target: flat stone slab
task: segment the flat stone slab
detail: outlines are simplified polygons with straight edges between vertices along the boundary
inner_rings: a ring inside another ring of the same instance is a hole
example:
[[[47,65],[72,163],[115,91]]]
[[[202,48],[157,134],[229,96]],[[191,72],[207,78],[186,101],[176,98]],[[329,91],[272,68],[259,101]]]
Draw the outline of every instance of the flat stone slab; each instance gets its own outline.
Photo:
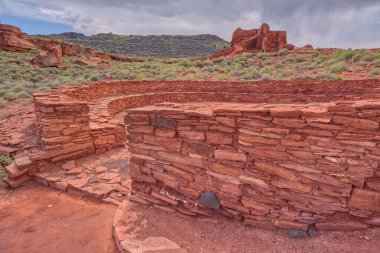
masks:
[[[128,252],[129,253],[187,253],[188,251],[182,248],[175,242],[163,236],[144,236],[138,235],[140,230],[148,227],[149,225],[147,221],[139,221],[140,218],[138,214],[132,216],[129,211],[136,207],[136,203],[131,202],[127,200],[121,203],[116,211],[114,216],[113,227],[113,234],[118,248],[120,252],[124,253]]]
[[[121,246],[126,252],[135,253],[187,253],[187,250],[185,250],[179,247],[179,245],[170,240],[165,237],[149,237],[147,238],[142,240],[130,239],[126,239],[121,242]]]
[[[57,166],[43,172],[35,174],[34,176],[40,183],[62,191],[67,191],[84,196],[100,200],[106,203],[112,204],[117,206],[125,199],[129,192],[129,184],[126,175],[128,167],[126,166],[128,157],[125,153],[125,149],[120,148],[98,155],[92,155],[76,160],[72,160],[65,163],[61,166]]]

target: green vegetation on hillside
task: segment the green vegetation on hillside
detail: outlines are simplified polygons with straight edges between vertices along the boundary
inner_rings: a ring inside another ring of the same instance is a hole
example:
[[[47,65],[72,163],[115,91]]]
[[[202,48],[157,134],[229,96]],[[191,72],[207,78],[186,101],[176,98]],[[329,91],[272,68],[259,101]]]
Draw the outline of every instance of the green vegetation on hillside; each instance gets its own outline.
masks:
[[[6,166],[12,163],[13,162],[11,157],[8,155],[0,155],[0,187],[1,187],[5,188],[6,186],[5,182],[3,181],[4,177],[5,179],[6,173],[4,169],[4,166]]]
[[[91,66],[82,66],[75,64],[76,57],[64,57],[65,69],[49,68],[40,68],[29,63],[37,52],[23,53],[16,53],[4,51],[0,51],[0,107],[4,107],[8,100],[19,98],[30,97],[33,91],[42,91],[62,85],[111,79],[146,80],[204,80],[245,81],[268,80],[330,80],[376,78],[380,75],[380,51],[374,50],[348,50],[328,51],[317,49],[297,52],[261,53],[254,55],[246,53],[231,59],[222,57],[211,60],[169,59],[148,59],[144,62],[119,62],[113,61],[109,63]]]
[[[113,54],[121,54],[133,57],[148,57],[171,58],[180,58],[189,57],[193,58],[206,57],[217,52],[218,52],[230,44],[216,35],[207,35],[209,34],[187,36],[177,35],[162,35],[158,36],[152,35],[147,36],[123,35],[118,35],[110,33],[106,34],[100,34],[88,36],[78,33],[72,33],[45,35],[46,37],[60,39],[68,42],[81,44],[102,51]]]

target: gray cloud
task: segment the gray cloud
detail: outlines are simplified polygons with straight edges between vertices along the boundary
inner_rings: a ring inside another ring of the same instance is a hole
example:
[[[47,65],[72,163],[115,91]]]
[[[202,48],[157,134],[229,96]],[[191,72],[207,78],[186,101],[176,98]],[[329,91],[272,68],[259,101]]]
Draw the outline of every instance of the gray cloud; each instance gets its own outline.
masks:
[[[319,47],[339,47],[343,48],[380,47],[380,1],[376,0],[239,0],[232,1],[228,0],[110,0],[106,1],[96,0],[52,0],[48,1],[38,0],[0,0],[0,14],[8,14],[66,23],[72,26],[76,31],[91,34],[103,32],[110,32],[122,34],[194,34],[207,33],[216,34],[229,41],[233,30],[238,27],[249,29],[258,26],[263,22],[269,23],[274,30],[288,30],[288,41],[299,46],[310,43]]]

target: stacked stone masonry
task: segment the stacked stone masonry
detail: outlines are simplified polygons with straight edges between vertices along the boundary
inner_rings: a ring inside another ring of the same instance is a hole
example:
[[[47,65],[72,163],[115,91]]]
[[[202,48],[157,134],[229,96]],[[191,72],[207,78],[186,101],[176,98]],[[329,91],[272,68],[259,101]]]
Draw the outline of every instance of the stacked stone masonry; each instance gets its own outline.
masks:
[[[373,225],[380,225],[380,189],[378,162],[380,156],[378,124],[380,120],[379,92],[380,80],[362,80],[356,81],[290,81],[239,82],[189,81],[108,81],[61,87],[45,92],[33,94],[40,142],[31,152],[15,158],[15,163],[7,167],[8,176],[6,180],[11,186],[16,186],[26,181],[35,173],[67,160],[95,153],[100,153],[125,144],[128,135],[128,147],[133,157],[130,162],[133,193],[158,205],[169,205],[189,214],[211,215],[217,212],[243,219],[248,224],[264,227],[287,227],[307,229],[310,224],[316,224],[319,229],[339,229],[344,230],[363,229]],[[128,128],[126,135],[124,123],[116,119],[115,115],[129,109],[126,121]],[[156,105],[164,102],[183,103]]]
[[[266,228],[293,228],[307,231],[310,224],[315,224],[318,230],[360,230],[372,225],[380,225],[380,150],[379,139],[380,101],[363,101],[357,102],[306,104],[220,104],[216,103],[182,104],[165,104],[134,109],[129,110],[125,120],[128,125],[129,149],[131,153],[130,168],[133,193],[139,197],[159,205],[168,205],[190,215],[211,215],[218,213],[237,218],[243,218],[246,224]]]

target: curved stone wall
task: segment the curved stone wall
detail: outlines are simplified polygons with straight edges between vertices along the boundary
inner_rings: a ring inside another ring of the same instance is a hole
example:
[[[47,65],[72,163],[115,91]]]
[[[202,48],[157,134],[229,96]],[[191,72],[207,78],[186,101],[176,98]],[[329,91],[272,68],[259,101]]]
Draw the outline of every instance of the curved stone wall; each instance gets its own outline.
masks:
[[[129,150],[131,154],[130,173],[132,180],[132,191],[137,197],[160,206],[170,207],[186,214],[195,215],[213,215],[217,213],[243,220],[246,224],[266,228],[292,228],[306,231],[315,225],[318,230],[359,230],[374,226],[380,226],[380,133],[379,129],[380,115],[380,101],[363,101],[357,102],[353,101],[303,104],[205,103],[176,104],[170,103],[152,106],[130,109],[126,118],[128,128]]]
[[[9,184],[15,187],[29,179],[29,176],[36,172],[47,164],[60,162],[65,160],[90,154],[104,152],[115,147],[124,145],[127,137],[124,123],[115,119],[114,115],[127,109],[167,102],[183,103],[188,102],[228,102],[251,103],[296,104],[306,106],[317,105],[323,102],[332,102],[338,108],[346,108],[345,103],[336,101],[357,101],[363,99],[378,99],[380,92],[380,80],[363,80],[361,81],[291,81],[243,82],[191,81],[172,81],[168,82],[152,81],[108,81],[61,87],[44,92],[34,94],[34,101],[37,118],[38,132],[41,138],[40,146],[35,148],[30,154],[20,157],[16,157],[14,164],[7,168],[8,176],[6,180]],[[378,122],[376,110],[365,114],[372,120]],[[352,112],[343,110],[342,115],[350,117]],[[134,133],[130,129],[130,140],[136,135],[146,133]],[[150,113],[153,107],[148,107],[143,109]],[[365,137],[358,135],[354,138],[360,139]],[[228,211],[233,213],[233,207]],[[233,186],[230,190],[237,190]],[[304,216],[310,214],[305,211]],[[240,107],[246,107],[243,103]],[[184,129],[191,126],[183,126]],[[199,125],[200,130],[203,125]],[[137,148],[132,147],[132,151]]]

